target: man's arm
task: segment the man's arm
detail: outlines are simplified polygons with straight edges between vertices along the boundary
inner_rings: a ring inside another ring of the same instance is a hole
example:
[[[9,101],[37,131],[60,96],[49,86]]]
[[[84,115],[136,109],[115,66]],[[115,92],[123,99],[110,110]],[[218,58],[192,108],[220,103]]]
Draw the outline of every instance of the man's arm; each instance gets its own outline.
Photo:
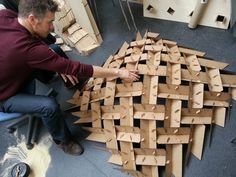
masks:
[[[119,78],[118,77],[124,80],[132,82],[132,81],[136,81],[140,78],[139,77],[136,73],[138,72],[136,71],[130,71],[126,69],[107,68],[105,68],[97,66],[93,66],[93,77],[99,77],[104,78],[115,77]]]
[[[93,75],[92,77],[110,78],[118,78],[118,77],[126,81],[131,82],[136,81],[140,78],[139,77],[136,73],[138,72],[136,71],[130,71],[126,69],[107,68],[105,68],[97,66],[92,66],[93,68]],[[72,75],[61,74],[62,77],[65,82],[69,82],[68,81],[72,83],[72,85],[75,85],[79,83],[79,81],[77,77]]]

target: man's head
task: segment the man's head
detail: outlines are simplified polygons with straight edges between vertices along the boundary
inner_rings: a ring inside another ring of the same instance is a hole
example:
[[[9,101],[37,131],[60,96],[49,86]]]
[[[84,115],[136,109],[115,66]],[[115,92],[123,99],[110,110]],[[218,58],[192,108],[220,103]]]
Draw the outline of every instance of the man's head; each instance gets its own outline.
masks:
[[[48,33],[53,30],[53,22],[55,18],[55,12],[58,11],[58,5],[55,1],[51,0],[20,0],[19,2],[18,11],[19,9],[18,16],[19,18],[27,21],[28,25],[30,25],[31,31],[33,33],[41,37],[47,37]]]

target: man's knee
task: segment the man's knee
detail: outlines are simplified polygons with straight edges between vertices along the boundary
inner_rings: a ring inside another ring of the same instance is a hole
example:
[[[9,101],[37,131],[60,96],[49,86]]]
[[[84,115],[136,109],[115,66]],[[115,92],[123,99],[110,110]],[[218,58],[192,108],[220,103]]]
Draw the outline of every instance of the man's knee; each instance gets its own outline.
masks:
[[[50,97],[49,97],[45,99],[44,100],[42,104],[43,106],[43,114],[47,117],[52,117],[59,109],[59,105],[55,99]]]

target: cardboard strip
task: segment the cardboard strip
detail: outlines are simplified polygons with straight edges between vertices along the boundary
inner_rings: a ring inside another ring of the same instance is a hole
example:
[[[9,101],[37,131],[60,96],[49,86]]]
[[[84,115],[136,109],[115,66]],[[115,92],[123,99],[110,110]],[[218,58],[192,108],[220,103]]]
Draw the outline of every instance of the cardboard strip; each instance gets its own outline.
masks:
[[[165,109],[163,105],[134,105],[134,118],[137,119],[154,120],[164,120],[164,116],[165,110],[163,109]]]
[[[141,59],[141,55],[139,54],[135,55],[132,55],[124,58],[124,63],[136,62],[140,60]],[[147,56],[146,54],[145,56]]]
[[[170,58],[169,62],[171,63],[174,62],[175,63],[179,61],[181,56],[181,54],[180,53],[177,45],[172,45],[174,46],[170,45],[168,46],[169,50],[169,52],[167,49],[168,54]]]
[[[126,56],[124,59],[124,63],[131,63],[139,61],[148,60],[150,60],[151,56],[146,53],[141,53],[140,51],[140,53],[129,55],[131,56]]]
[[[205,52],[203,52],[192,49],[184,47],[180,47],[179,45],[179,51],[182,53],[196,55],[202,57],[205,55]]]
[[[150,45],[145,45],[144,48],[145,51],[158,52],[162,50],[162,46]]]
[[[179,64],[171,64],[171,76],[170,81],[171,79],[171,84],[176,85],[180,85],[181,83],[181,65]]]
[[[105,97],[105,88],[103,88],[99,90],[92,91],[90,95],[91,97],[90,103],[91,102],[93,102],[104,99]]]
[[[215,124],[220,126],[223,127],[224,127],[225,123],[226,113],[226,108],[222,107],[215,107],[213,113],[214,122]]]
[[[203,107],[204,93],[204,84],[198,83],[193,83],[192,86],[193,91],[192,94],[192,108],[201,108]]]
[[[176,177],[182,177],[182,172],[183,174],[182,170],[183,158],[183,146],[182,144],[180,145],[172,145],[172,162],[171,160],[172,164],[172,174]]]
[[[196,55],[186,55],[185,60],[187,64],[188,64],[190,69],[194,71],[201,71],[201,67],[199,63],[198,59]]]
[[[189,140],[190,130],[189,128],[157,128],[157,143],[160,144],[184,144],[188,143]]]
[[[120,67],[123,62],[123,60],[117,60],[114,55],[114,61],[111,62],[108,66],[108,68],[120,68]]]
[[[165,169],[166,167],[165,173],[167,177],[171,177],[172,175],[172,164],[173,166],[172,159],[172,145],[166,145],[166,165]]]
[[[96,78],[95,80],[94,78],[93,85],[94,85],[93,90],[100,90],[102,85],[102,83],[106,80],[103,78]]]
[[[156,103],[157,95],[157,90],[158,76],[151,76],[145,75],[143,81],[142,97],[141,102],[142,104],[149,103],[151,100],[152,104],[155,104]]]
[[[211,59],[204,58],[198,57],[198,60],[201,66],[204,66],[208,68],[215,68],[223,70],[224,69],[230,64],[218,61],[215,61]]]
[[[170,121],[171,113],[171,108],[172,100],[170,99],[166,99],[165,106],[165,113],[164,122],[164,126],[162,127],[166,128],[170,128],[171,119]]]
[[[115,97],[125,97],[134,96],[138,96],[142,95],[143,84],[140,82],[133,82],[135,83],[131,83],[117,84],[116,87],[116,92]]]
[[[112,153],[111,157],[109,158],[108,162],[111,163],[118,165],[122,165],[122,159],[120,154],[116,154]]]
[[[98,102],[94,102],[96,103],[91,103],[92,117],[92,127],[95,127],[102,128],[101,115],[100,103]]]
[[[222,74],[220,76],[222,81],[222,85],[226,87],[234,87],[235,89],[236,85],[236,75]]]
[[[166,76],[166,66],[158,66],[150,65],[138,64],[138,73],[144,75],[162,76]]]
[[[91,132],[89,136],[85,138],[88,140],[99,142],[105,143],[105,137],[104,130],[100,128],[83,127],[82,127],[82,129],[87,130],[85,131]]]
[[[204,66],[208,68],[215,68],[222,69],[226,68],[229,64],[223,62],[211,60],[211,59],[204,58],[198,57],[198,61],[200,65],[204,67]],[[164,61],[169,62],[170,60],[169,56],[167,55],[169,54],[166,54],[162,53],[161,56],[161,60]],[[180,57],[178,61],[175,62],[183,65],[190,65],[185,61],[184,57]]]
[[[165,166],[166,158],[164,154],[164,156],[152,155],[136,155],[136,159],[135,163],[138,165],[143,165],[158,166]]]
[[[125,169],[132,170],[136,170],[135,157],[133,149],[133,147],[132,143],[122,142],[120,142],[121,155],[122,159],[123,168]]]
[[[142,131],[141,132],[141,148],[156,148],[156,123],[155,121],[141,120],[140,123],[140,127]]]
[[[209,106],[214,106],[225,107],[229,107],[230,98],[230,94],[225,92],[217,93],[218,92],[213,92],[205,91],[204,94],[204,105]]]
[[[104,68],[108,68],[110,63],[113,61],[114,57],[111,55],[110,55],[103,65],[102,67]]]
[[[175,41],[165,39],[161,40],[163,41],[163,44],[171,45],[174,46],[172,45],[177,45],[177,42]]]
[[[178,86],[174,85],[160,84],[158,86],[158,97],[163,98],[173,99],[188,100],[189,94],[189,90],[188,86],[184,86],[182,85]]]
[[[170,112],[171,110],[170,117],[170,127],[180,127],[181,118],[182,114],[181,116],[182,111],[181,113],[182,101],[180,100],[171,100],[171,108]]]
[[[121,107],[120,105],[108,105],[106,106],[102,106],[100,107],[103,114],[106,113],[120,113],[120,108],[121,110],[120,106]]]
[[[181,124],[210,124],[212,123],[212,119],[213,113],[212,109],[205,109],[203,108],[199,109],[183,108],[182,109],[181,113],[182,117],[181,120]]]
[[[140,143],[140,134],[138,133],[129,133],[121,132],[117,132],[117,139],[118,141],[127,142]]]
[[[208,86],[210,91],[215,92],[221,92],[223,91],[223,87],[220,74],[219,69],[206,69],[206,71],[208,75]]]
[[[124,43],[120,49],[117,55],[120,57],[124,57],[126,53],[127,48],[128,50],[129,44],[126,42],[124,42]]]
[[[203,145],[204,141],[205,129],[205,125],[195,125],[193,137],[193,141],[192,150],[193,155],[195,155],[200,161],[202,157]]]
[[[151,32],[147,32],[147,38],[155,40],[157,40],[160,34],[158,33]]]
[[[103,119],[104,129],[105,135],[106,147],[109,149],[118,149],[118,146],[116,138],[116,131],[115,127],[114,122],[113,120],[109,120],[105,119],[104,121]]]
[[[236,88],[232,88],[231,91],[232,99],[235,100],[236,100]]]
[[[144,39],[140,40],[132,41],[130,44],[131,47],[141,47],[148,44],[152,44],[153,43],[152,40],[148,39]]]
[[[132,97],[121,97],[120,100],[120,104],[122,105],[120,111],[121,109],[120,115],[121,113],[121,117],[120,124],[122,126],[128,126],[133,127],[134,123],[133,119],[134,115],[133,108],[133,101]]]
[[[81,102],[81,105],[80,110],[83,111],[88,110],[88,108],[90,97],[90,92],[88,91],[84,91],[83,94]]]
[[[114,103],[114,98],[116,90],[115,87],[116,89],[116,81],[109,81],[111,82],[106,82],[106,87],[105,94],[104,105],[113,105]]]

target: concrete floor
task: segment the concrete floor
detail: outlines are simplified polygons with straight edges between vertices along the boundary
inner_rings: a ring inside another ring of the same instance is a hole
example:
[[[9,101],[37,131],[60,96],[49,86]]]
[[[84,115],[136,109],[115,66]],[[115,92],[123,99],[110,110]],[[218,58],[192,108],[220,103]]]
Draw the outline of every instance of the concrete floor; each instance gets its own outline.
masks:
[[[147,29],[150,31],[160,33],[162,38],[178,41],[178,45],[187,47],[206,52],[206,57],[225,62],[229,64],[228,70],[235,71],[236,63],[235,55],[236,47],[236,40],[228,30],[218,29],[200,26],[194,30],[190,30],[185,23],[174,22],[147,18],[143,18],[141,5],[132,4],[131,7],[133,11],[136,23],[139,30],[143,35]],[[184,170],[184,177],[236,177],[236,145],[229,142],[236,136],[236,121],[235,117],[236,113],[235,103],[234,101],[230,119],[226,119],[226,124],[224,128],[214,126],[211,145],[209,148],[209,128],[205,137],[205,143],[203,155],[203,159],[199,161],[192,155],[188,166]],[[66,155],[53,144],[49,151],[52,159],[49,168],[47,172],[46,177],[124,177],[128,176],[118,170],[119,166],[109,164],[107,161],[111,155],[104,150],[104,144],[86,141],[83,140],[82,143],[85,148],[85,152],[82,156],[76,157]],[[85,63],[100,65],[112,54],[114,54],[122,45],[124,41],[131,42],[135,37],[135,32],[133,27],[131,31],[128,30],[117,1],[114,7],[111,0],[101,0],[97,2],[102,34],[104,42],[92,55],[86,57],[82,57],[75,51],[68,53],[69,57],[75,60],[79,60]],[[6,133],[5,122],[0,124],[0,159],[3,157],[9,146],[16,144],[15,137]],[[60,93],[57,97],[63,109],[69,106],[64,101],[73,95],[73,90],[68,90],[64,88],[61,82],[56,82],[51,85],[56,91]],[[68,123],[73,122],[76,118],[68,115]],[[70,126],[76,132],[81,133],[77,126]],[[164,176],[163,169],[161,169],[161,176]],[[1,166],[0,173],[5,167]],[[133,25],[130,20],[131,27]],[[42,91],[44,86],[41,86]]]

